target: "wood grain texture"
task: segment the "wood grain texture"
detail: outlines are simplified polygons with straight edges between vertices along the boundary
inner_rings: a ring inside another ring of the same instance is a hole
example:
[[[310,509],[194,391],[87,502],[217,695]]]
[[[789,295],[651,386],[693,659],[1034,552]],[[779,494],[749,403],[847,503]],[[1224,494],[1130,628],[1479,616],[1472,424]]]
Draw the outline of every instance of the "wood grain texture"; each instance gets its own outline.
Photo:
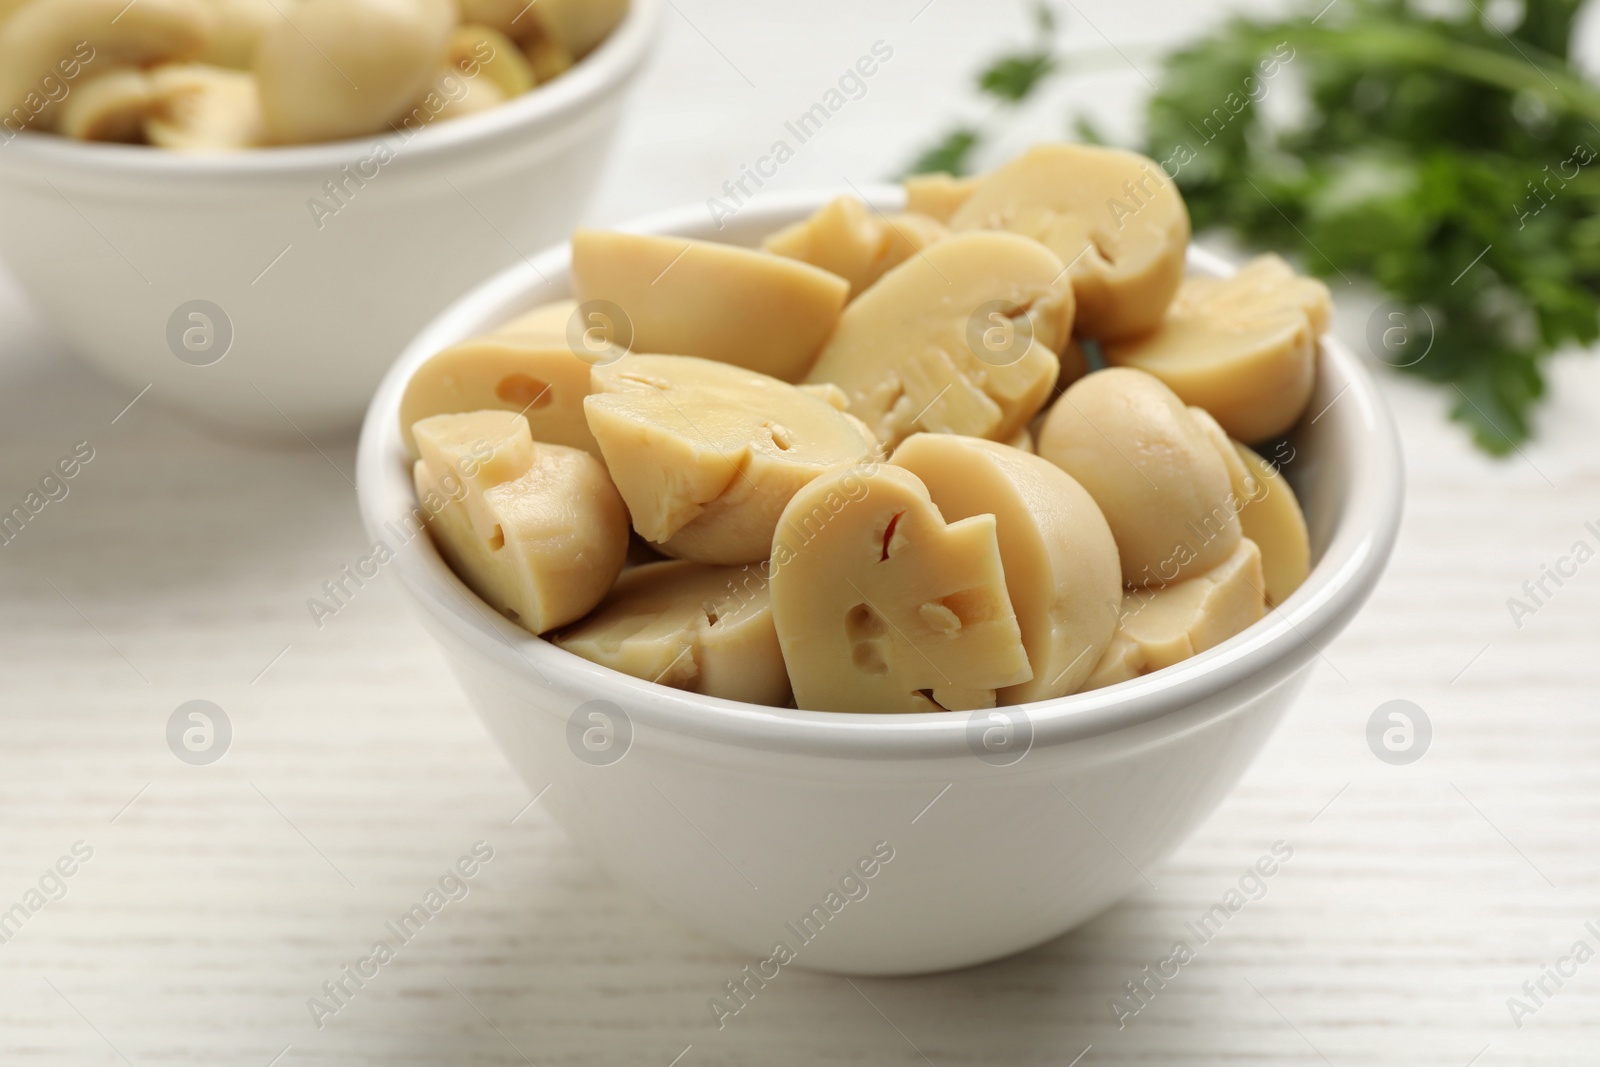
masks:
[[[787,971],[721,1031],[706,1003],[747,960],[678,926],[581,857],[500,757],[385,575],[319,629],[304,602],[365,548],[351,492],[352,441],[310,447],[217,440],[183,426],[148,395],[112,423],[133,395],[64,358],[7,284],[0,307],[0,503],[9,508],[77,441],[91,442],[95,458],[0,557],[0,909],[9,907],[79,840],[94,854],[0,950],[0,1063],[10,1065],[410,1065],[983,1064],[1591,1064],[1600,1034],[1600,960],[1588,963],[1518,1029],[1505,1002],[1600,923],[1600,719],[1596,713],[1600,561],[1586,567],[1518,629],[1505,601],[1600,519],[1600,367],[1577,357],[1560,363],[1538,443],[1502,463],[1478,457],[1441,418],[1446,397],[1389,376],[1385,386],[1404,429],[1409,505],[1397,555],[1364,614],[1328,649],[1311,686],[1236,791],[1140,892],[1069,936],[1003,963],[918,980],[847,980]],[[708,195],[877,36],[898,49],[864,100],[782,174],[781,185],[866,180],[894,169],[949,100],[942,88],[981,48],[1022,32],[1020,9],[991,24],[975,5],[943,0],[909,23],[922,0],[824,29],[842,3],[771,32],[741,6],[683,2],[594,216],[599,221]],[[495,849],[463,900],[450,904],[320,1030],[306,1004],[478,840]],[[1108,1004],[1279,840],[1294,857],[1121,1029]],[[235,730],[230,752],[212,767],[185,766],[168,751],[163,731],[174,707],[199,697],[224,707]],[[1368,715],[1394,697],[1422,705],[1436,731],[1430,752],[1410,767],[1380,763],[1364,743]],[[1083,12],[1120,42],[1149,39],[1148,21],[1099,4]],[[1359,341],[1372,297],[1342,292],[1344,333]],[[1195,17],[1175,8],[1167,34],[1189,32]],[[712,41],[756,83],[749,89],[709,46]],[[1141,82],[1125,70],[1105,83],[1131,93]],[[1100,40],[1080,19],[1068,29],[1086,47]]]

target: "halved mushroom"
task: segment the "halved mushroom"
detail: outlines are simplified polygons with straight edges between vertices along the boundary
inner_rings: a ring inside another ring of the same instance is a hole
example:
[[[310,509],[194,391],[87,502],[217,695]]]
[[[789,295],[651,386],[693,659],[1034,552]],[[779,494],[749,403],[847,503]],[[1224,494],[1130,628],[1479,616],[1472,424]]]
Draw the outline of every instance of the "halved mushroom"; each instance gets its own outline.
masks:
[[[854,412],[889,446],[918,431],[949,432],[1005,441],[1026,425],[1048,397],[1059,370],[1057,352],[1069,341],[1074,299],[1059,258],[1037,242],[1007,233],[968,233],[942,240],[894,268],[843,310],[836,329],[806,379],[810,382],[831,382],[845,389]]]
[[[1100,339],[1131,337],[1158,326],[1183,277],[1190,224],[1186,208],[1174,183],[1156,162],[1132,152],[1080,144],[1049,144],[1037,146],[982,178],[948,222],[952,232],[994,228],[1022,234],[1044,243],[1068,266],[1078,305],[1076,330],[1080,335]]]
[[[1235,443],[1234,447],[1248,469],[1249,478],[1245,484],[1244,503],[1239,514],[1243,535],[1260,546],[1267,604],[1279,605],[1304,582],[1310,571],[1310,543],[1305,518],[1289,481],[1268,461],[1244,445]]]
[[[1125,681],[1175,664],[1218,645],[1262,618],[1265,608],[1261,553],[1253,541],[1244,538],[1220,565],[1196,576],[1158,589],[1131,589],[1124,594],[1115,635],[1082,688],[1084,692]]]
[[[977,177],[958,178],[946,173],[930,173],[908,176],[903,183],[906,194],[906,210],[948,224],[955,213],[968,199],[981,179]]]
[[[462,581],[490,605],[535,634],[581,618],[599,603],[619,575],[629,544],[627,512],[602,463],[580,450],[531,440],[526,421],[501,411],[436,415],[415,425],[416,439],[421,457],[412,468],[416,490],[437,548]]]
[[[401,434],[410,454],[417,455],[412,429],[416,422],[437,414],[497,410],[521,414],[534,440],[579,448],[598,458],[601,453],[584,417],[583,400],[589,394],[591,365],[573,353],[563,340],[525,335],[521,337],[481,337],[457,344],[427,359],[410,378],[400,404]]]
[[[838,320],[850,286],[844,279],[805,263],[744,248],[683,238],[578,229],[572,237],[572,277],[574,294],[580,304],[599,300],[615,304],[630,321],[636,351],[703,357],[739,366],[791,382],[802,377]]]
[[[957,435],[915,434],[894,452],[891,462],[921,478],[933,503],[948,522],[988,513],[994,516],[1006,583],[1032,671],[1032,679],[1003,689],[996,695],[1000,704],[1019,704],[1074,693],[1093,670],[1112,637],[1121,600],[1121,571],[1114,539],[1101,511],[1083,487],[1056,465],[1006,445]]]
[[[775,629],[766,579],[752,568],[712,566],[684,561],[648,563],[625,571],[595,611],[551,638],[556,645],[591,661],[641,679],[701,694],[779,707],[789,702],[790,686]]]
[[[283,18],[273,0],[208,0],[216,14],[216,30],[203,52],[197,58],[201,61],[213,65],[244,70],[252,69],[257,45],[268,26]]]
[[[1160,326],[1150,335],[1105,344],[1104,351],[1109,364],[1139,368],[1161,379],[1187,403],[1207,409],[1231,436],[1252,443],[1276,437],[1291,428],[1305,410],[1313,389],[1318,338],[1327,330],[1332,298],[1323,282],[1299,275],[1277,255],[1254,258],[1229,278],[1192,277],[1185,280]]]
[[[531,4],[528,15],[518,22],[535,19],[545,35],[574,58],[581,58],[600,44],[624,18],[628,9],[628,0],[538,0],[538,4]],[[512,36],[524,36],[513,29]]]
[[[125,67],[109,69],[93,77],[88,77],[61,103],[57,131],[64,136],[87,141],[138,143],[144,138],[144,119],[152,104],[154,92],[150,76],[140,68]]]
[[[809,710],[876,713],[966,710],[996,706],[996,691],[1028,681],[1033,675],[1009,596],[993,514],[981,514],[947,524],[918,476],[897,466],[881,465],[870,469],[833,471],[812,481],[789,501],[773,538],[770,587],[774,619],[798,707]]]
[[[766,237],[762,246],[769,252],[809,263],[846,279],[850,284],[850,300],[892,268],[949,233],[943,225],[930,217],[906,213],[888,216],[873,212],[857,198],[846,196],[835,199],[806,218]]]
[[[1103,512],[1118,546],[1124,583],[1135,586],[1162,585],[1197,575],[1221,564],[1236,548],[1242,535],[1226,466],[1215,444],[1177,396],[1153,376],[1132,369],[1112,368],[1086,375],[1066,391],[1052,408],[1037,441],[1039,455],[1063,468],[1084,486]]]
[[[558,342],[564,339],[570,340],[569,330],[575,330],[573,319],[578,306],[575,300],[565,299],[540,305],[518,316],[492,331],[492,336],[513,338],[542,342]],[[591,354],[597,358],[607,351],[609,338],[596,335]]]
[[[530,90],[535,84],[534,72],[517,44],[498,29],[480,24],[465,24],[452,31],[446,54],[447,63],[450,68],[470,78],[482,78],[499,89],[502,99],[510,99]]]
[[[250,73],[202,64],[183,64],[159,66],[150,74],[151,102],[143,122],[144,137],[151,145],[181,151],[229,151],[261,144],[265,135],[259,92],[255,78]]]
[[[630,510],[635,530],[668,555],[708,563],[735,564],[762,561],[769,555],[774,528],[789,499],[804,485],[830,468],[866,461],[875,445],[851,418],[822,399],[776,379],[727,364],[690,357],[634,355],[615,365],[595,367],[584,407],[589,427]]]
[[[260,40],[255,61],[268,135],[276,143],[301,143],[340,139],[382,131],[404,114],[442,65],[456,19],[453,0],[318,0],[283,8],[283,18],[268,26]]]
[[[27,127],[39,130],[54,130],[62,111],[51,102],[70,98],[70,94],[54,95],[52,85],[63,87],[86,68],[136,67],[191,58],[203,50],[216,30],[216,15],[207,0],[144,0],[131,4],[124,0],[29,0],[0,25],[0,116],[12,115],[19,109],[28,117]]]
[[[1309,539],[1305,519],[1292,489],[1275,467],[1246,446],[1232,440],[1210,414],[1191,404],[1189,413],[1213,444],[1224,461],[1232,491],[1232,506],[1238,515],[1243,536],[1256,543],[1261,552],[1267,604],[1280,604],[1308,576],[1310,565]]]

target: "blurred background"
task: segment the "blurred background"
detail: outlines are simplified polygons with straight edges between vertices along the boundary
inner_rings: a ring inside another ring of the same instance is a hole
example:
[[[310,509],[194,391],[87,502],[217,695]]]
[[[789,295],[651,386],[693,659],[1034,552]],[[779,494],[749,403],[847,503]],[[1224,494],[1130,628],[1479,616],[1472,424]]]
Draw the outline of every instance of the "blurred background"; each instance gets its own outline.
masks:
[[[748,960],[681,928],[579,856],[492,745],[431,645],[381,574],[318,626],[305,603],[368,551],[355,511],[352,437],[269,446],[206,436],[67,358],[7,279],[0,283],[0,505],[18,503],[63,456],[91,452],[81,471],[0,555],[0,911],[71,857],[63,893],[0,943],[0,1060],[7,1064],[874,1064],[1325,1063],[1478,1065],[1591,1063],[1599,1034],[1600,864],[1590,839],[1600,808],[1600,726],[1594,719],[1600,542],[1600,370],[1580,348],[1594,333],[1593,177],[1583,162],[1556,187],[1542,177],[1600,138],[1600,110],[1575,79],[1600,62],[1600,15],[1588,10],[1572,28],[1573,72],[1545,60],[1564,35],[1527,19],[1567,19],[1576,4],[1438,3],[1424,14],[1459,21],[1445,50],[1423,18],[1402,24],[1356,0],[1309,6],[1056,1],[1043,21],[1033,5],[953,0],[777,5],[670,0],[661,39],[587,216],[592,225],[719,197],[876,42],[893,55],[764,185],[770,190],[888,181],[961,129],[976,134],[963,162],[979,170],[1040,139],[1088,135],[1153,151],[1236,70],[1245,34],[1224,29],[1238,11],[1268,20],[1296,12],[1294,55],[1263,106],[1291,129],[1306,107],[1336,116],[1325,138],[1225,140],[1186,173],[1196,221],[1234,221],[1235,233],[1201,232],[1199,242],[1229,252],[1265,242],[1331,282],[1340,335],[1375,363],[1406,364],[1425,338],[1442,346],[1419,363],[1381,373],[1407,449],[1408,513],[1389,574],[1236,792],[1133,897],[1070,935],[1017,958],[959,973],[908,980],[848,980],[790,970],[721,1030],[706,1005]],[[320,1029],[306,1004],[478,840],[494,849],[469,891]],[[1293,858],[1132,1017],[1111,1006],[1278,842]],[[165,731],[174,708],[198,698],[223,709],[230,734],[217,761],[200,767],[175,759]],[[1400,699],[1419,728],[1407,763],[1383,758],[1368,731],[1379,707]],[[1571,574],[1533,599],[1526,586],[1581,554]],[[1178,69],[1165,60],[1176,49],[1221,39]]]

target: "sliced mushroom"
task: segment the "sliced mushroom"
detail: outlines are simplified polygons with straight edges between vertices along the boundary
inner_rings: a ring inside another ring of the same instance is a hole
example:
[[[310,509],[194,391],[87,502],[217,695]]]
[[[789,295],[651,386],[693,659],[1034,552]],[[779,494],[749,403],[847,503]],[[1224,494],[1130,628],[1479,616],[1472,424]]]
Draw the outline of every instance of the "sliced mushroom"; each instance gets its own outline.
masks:
[[[955,213],[967,200],[981,179],[975,177],[957,178],[945,172],[908,176],[903,183],[906,194],[906,210],[948,224]]]
[[[628,0],[540,0],[531,7],[528,17],[536,19],[544,34],[572,57],[581,58],[600,44],[622,21],[628,10]]]
[[[202,64],[158,66],[150,75],[152,101],[142,124],[147,143],[163,148],[184,151],[234,151],[263,143],[264,127],[258,86],[250,73]]]
[[[804,263],[743,248],[683,238],[578,229],[572,237],[572,274],[574,294],[580,304],[601,300],[617,306],[631,323],[634,351],[697,356],[751,369],[789,382],[802,378],[836,323],[850,287],[844,279]]]
[[[520,315],[493,331],[493,336],[515,338],[540,342],[558,342],[569,339],[568,331],[574,329],[574,316],[577,309],[577,301],[566,299],[540,305]],[[596,357],[608,350],[607,338],[597,337],[594,342],[594,353]]]
[[[1286,433],[1303,414],[1313,389],[1318,338],[1327,330],[1332,298],[1323,282],[1299,275],[1280,257],[1269,255],[1255,258],[1229,278],[1192,277],[1185,280],[1161,325],[1151,334],[1104,345],[1108,363],[1139,368],[1159,378],[1188,403],[1207,409],[1231,436],[1247,442],[1259,442]]]
[[[416,490],[438,550],[461,579],[486,602],[535,634],[580,619],[598,604],[620,574],[629,544],[627,512],[602,463],[580,450],[531,440],[526,421],[501,411],[437,415],[416,424],[415,431],[420,455],[413,469]]]
[[[1039,145],[981,179],[949,221],[952,232],[997,228],[1029,236],[1050,247],[1069,268],[1078,304],[1077,333],[1097,339],[1123,338],[1150,331],[1159,325],[1183,277],[1190,224],[1186,208],[1176,187],[1157,163],[1133,152],[1078,144]]]
[[[625,571],[600,605],[584,619],[554,636],[553,643],[590,661],[645,680],[704,695],[780,707],[790,699],[790,685],[775,630],[766,579],[755,568],[711,566],[684,561],[650,563]]]
[[[64,136],[87,141],[138,143],[144,138],[144,120],[153,103],[154,91],[150,76],[141,68],[112,68],[92,77],[87,77],[63,100],[58,118],[58,132]]]
[[[915,434],[894,452],[891,462],[920,477],[939,512],[949,522],[989,513],[994,516],[1006,583],[1032,671],[1032,679],[1003,689],[996,695],[1000,704],[1019,704],[1074,693],[1092,671],[1113,636],[1122,592],[1121,571],[1115,541],[1101,511],[1083,487],[1056,465],[1005,445],[957,435]]]
[[[1236,548],[1242,534],[1226,465],[1212,440],[1174,393],[1148,373],[1113,367],[1087,375],[1069,388],[1053,406],[1038,438],[1038,454],[1067,471],[1086,488],[1104,514],[1118,546],[1124,583],[1135,586],[1162,585],[1200,574],[1221,564]]]
[[[849,296],[851,300],[893,267],[949,234],[943,225],[930,217],[906,213],[887,217],[870,211],[860,200],[846,196],[835,199],[805,219],[767,237],[762,246],[769,252],[806,262],[846,279],[851,285]]]
[[[1246,446],[1234,443],[1248,471],[1239,518],[1244,536],[1260,546],[1266,598],[1268,605],[1281,605],[1304,581],[1310,572],[1310,543],[1305,518],[1289,481],[1270,463]]]
[[[443,64],[456,14],[452,0],[316,0],[285,7],[282,18],[268,27],[260,40],[255,63],[269,138],[278,143],[318,142],[380,132],[403,115]]]
[[[503,100],[513,98],[533,88],[535,81],[534,72],[517,44],[499,30],[486,25],[464,24],[452,32],[447,50],[447,62],[450,68],[470,78],[483,78],[498,89]]]
[[[1058,258],[1036,242],[1006,233],[963,234],[933,245],[894,268],[848,306],[806,380],[838,384],[850,398],[852,412],[868,424],[879,439],[891,446],[917,431],[950,432],[1001,440],[1011,438],[1043,405],[1058,372],[1057,352],[1070,335],[1074,301]]]
[[[919,478],[903,468],[882,464],[870,469],[833,471],[812,481],[789,501],[773,538],[770,586],[775,626],[800,709],[873,713],[967,710],[996,706],[996,691],[1028,681],[1033,675],[1007,589],[994,515],[981,514],[947,524]]]
[[[203,52],[197,58],[201,61],[212,65],[244,70],[253,68],[256,49],[263,34],[270,25],[283,18],[273,0],[208,0],[216,14],[216,30]]]
[[[70,98],[68,84],[84,70],[125,66],[134,67],[192,58],[203,50],[216,31],[216,18],[208,0],[140,0],[130,5],[126,0],[29,0],[0,25],[0,116],[26,115],[28,129],[54,130],[62,110],[52,102]]]
[[[401,433],[410,454],[417,455],[412,427],[420,420],[439,414],[499,410],[523,415],[532,439],[581,449],[598,458],[601,451],[588,427],[582,403],[590,390],[590,364],[573,353],[563,338],[521,336],[475,338],[441,351],[422,364],[410,378],[400,404]]]
[[[1196,576],[1158,589],[1135,589],[1125,592],[1115,636],[1081,689],[1087,691],[1122,682],[1175,664],[1218,645],[1262,618],[1265,607],[1260,549],[1249,539],[1243,539],[1220,565]]]
[[[630,510],[636,531],[668,555],[708,563],[735,564],[762,561],[769,555],[774,529],[787,502],[801,487],[830,468],[864,462],[874,445],[850,418],[824,401],[776,379],[726,364],[690,357],[633,355],[614,365],[595,367],[584,407],[588,424]]]

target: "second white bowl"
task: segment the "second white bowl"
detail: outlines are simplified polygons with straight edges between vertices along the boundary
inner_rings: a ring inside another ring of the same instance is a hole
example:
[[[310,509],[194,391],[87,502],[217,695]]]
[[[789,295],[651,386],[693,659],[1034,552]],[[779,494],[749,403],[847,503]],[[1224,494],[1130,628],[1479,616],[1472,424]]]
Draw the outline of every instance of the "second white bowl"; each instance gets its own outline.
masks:
[[[46,134],[23,133],[0,144],[0,257],[69,347],[135,393],[227,429],[292,437],[354,427],[385,367],[426,322],[479,280],[569,232],[592,191],[621,116],[623,100],[656,35],[660,0],[632,0],[629,14],[607,40],[563,77],[488,112],[395,135],[316,145],[198,156],[133,146],[85,144]]]

